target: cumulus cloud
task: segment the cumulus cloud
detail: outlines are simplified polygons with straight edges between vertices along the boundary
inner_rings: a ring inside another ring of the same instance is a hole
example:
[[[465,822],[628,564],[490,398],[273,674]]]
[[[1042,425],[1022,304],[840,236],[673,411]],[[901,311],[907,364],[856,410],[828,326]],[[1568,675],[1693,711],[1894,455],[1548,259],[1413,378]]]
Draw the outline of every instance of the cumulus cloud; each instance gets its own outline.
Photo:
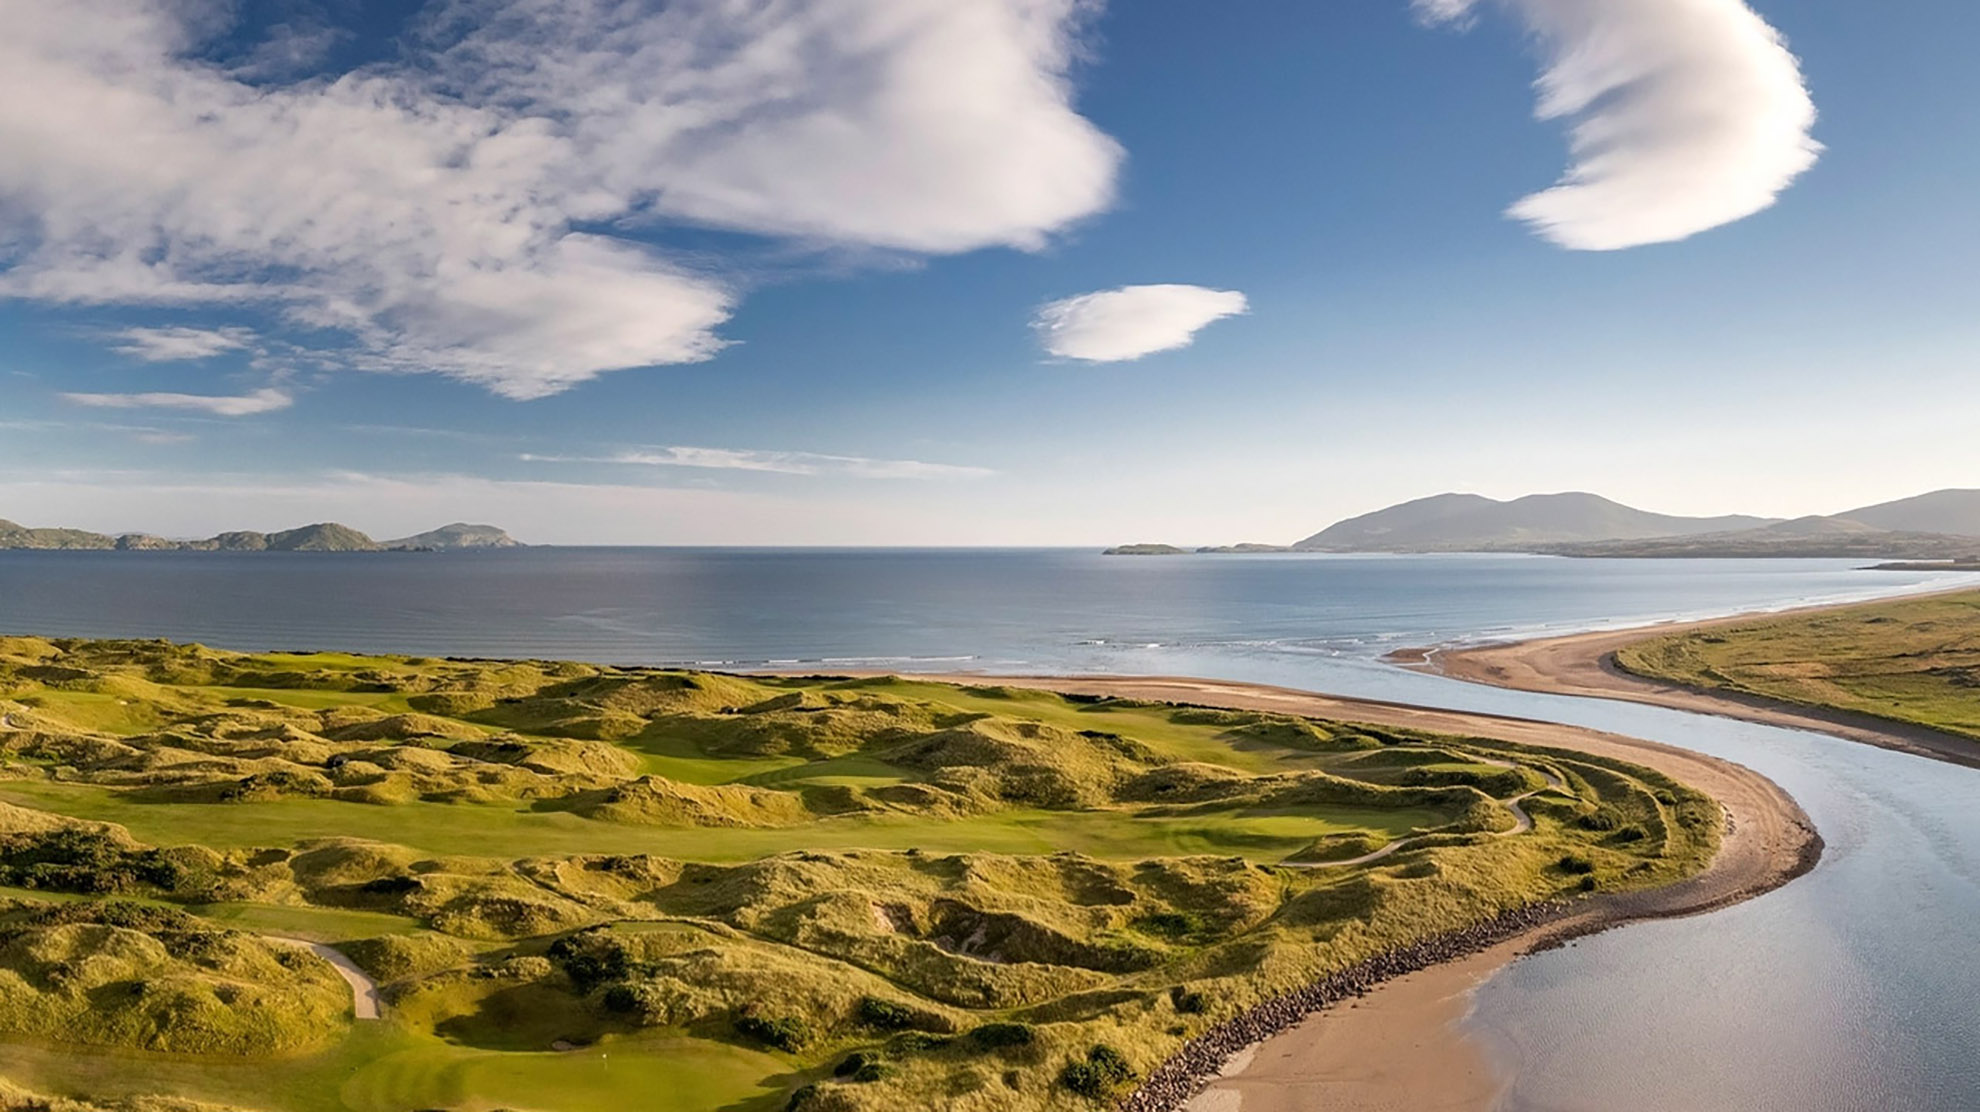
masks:
[[[1519,201],[1508,213],[1560,246],[1582,250],[1612,250],[1683,239],[1766,210],[1791,183],[1814,164],[1823,148],[1810,135],[1817,114],[1797,63],[1780,34],[1741,0],[1494,0],[1524,21],[1545,54],[1537,111],[1539,119],[1570,121],[1571,165],[1557,185]],[[1414,0],[1419,14],[1433,22],[1463,22],[1489,0]]]
[[[686,446],[664,446],[627,451],[600,457],[579,457],[524,454],[522,460],[538,462],[593,463],[747,471],[797,475],[830,475],[874,479],[980,478],[995,474],[994,470],[979,467],[934,463],[912,460],[895,460],[790,451],[743,450]]]
[[[162,392],[134,393],[66,393],[62,395],[65,400],[89,407],[123,409],[152,408],[196,411],[224,417],[251,416],[285,409],[293,405],[293,399],[287,392],[267,387],[242,395],[202,395]]]
[[[130,328],[116,334],[114,348],[117,352],[148,362],[196,361],[248,348],[253,338],[252,331],[238,328],[208,329],[185,327],[163,327],[159,328]]]
[[[944,254],[997,245],[1028,249],[1110,203],[1120,148],[1074,110],[1068,74],[1088,0],[433,0],[391,58],[352,72],[277,79],[284,67],[216,65],[205,51],[237,10],[223,0],[0,0],[0,245],[0,296],[79,304],[267,306],[298,326],[346,333],[354,366],[447,374],[520,399],[552,393],[611,369],[702,360],[714,355],[741,282],[653,247],[658,228],[686,222],[818,245]]]
[[[1247,312],[1247,298],[1241,293],[1191,285],[1163,284],[1131,286],[1085,294],[1045,304],[1031,322],[1046,350],[1056,356],[1091,362],[1118,362],[1188,346],[1198,331],[1217,320]]]

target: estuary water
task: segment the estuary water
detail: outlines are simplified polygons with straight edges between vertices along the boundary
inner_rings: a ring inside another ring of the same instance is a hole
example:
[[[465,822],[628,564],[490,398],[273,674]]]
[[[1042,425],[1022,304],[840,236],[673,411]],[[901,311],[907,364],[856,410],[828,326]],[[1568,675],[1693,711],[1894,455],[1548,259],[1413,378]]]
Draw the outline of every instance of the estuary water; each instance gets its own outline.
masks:
[[[1500,691],[1403,671],[1379,659],[1395,646],[1511,638],[1955,586],[1961,577],[1858,571],[1844,561],[1579,561],[1513,556],[1107,558],[1071,551],[528,549],[482,553],[349,555],[0,552],[0,633],[166,637],[242,649],[328,649],[464,656],[528,656],[715,667],[866,667],[955,672],[1096,672],[1206,676],[1570,722],[1691,747],[1757,768],[1796,795],[1829,842],[1821,867],[1783,890],[1708,917],[1628,927],[1516,963],[1482,987],[1468,1023],[1506,1069],[1505,1108],[1551,1112],[1799,1112],[1980,1107],[1980,772],[1807,733],[1632,705]]]

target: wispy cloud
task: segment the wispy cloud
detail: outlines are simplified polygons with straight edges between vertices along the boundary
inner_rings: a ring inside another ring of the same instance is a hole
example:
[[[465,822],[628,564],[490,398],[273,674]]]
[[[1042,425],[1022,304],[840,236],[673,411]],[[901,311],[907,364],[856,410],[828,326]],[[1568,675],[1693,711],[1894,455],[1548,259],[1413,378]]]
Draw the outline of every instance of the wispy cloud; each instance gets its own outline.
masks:
[[[1215,321],[1249,311],[1247,299],[1242,293],[1188,285],[1165,284],[1132,286],[1086,294],[1052,302],[1038,309],[1032,324],[1046,350],[1056,356],[1091,362],[1119,362],[1190,345],[1198,331]]]
[[[1029,249],[1111,202],[1120,148],[1074,109],[1068,73],[1090,0],[682,0],[664,5],[606,0],[433,0],[416,19],[395,56],[347,74],[285,75],[321,57],[318,30],[297,51],[254,51],[245,68],[211,61],[230,5],[158,0],[0,0],[0,149],[34,153],[0,160],[0,235],[11,247],[0,295],[62,303],[264,306],[300,326],[348,335],[345,364],[381,371],[443,373],[519,399],[551,394],[609,370],[710,359],[744,282],[655,249],[645,237],[658,222],[686,222],[772,236],[797,244],[942,254],[998,245]]]
[[[115,332],[113,350],[147,362],[195,361],[249,348],[255,333],[244,328],[138,327]]]
[[[293,398],[286,392],[271,387],[240,395],[202,395],[161,392],[133,393],[66,393],[61,396],[72,403],[99,408],[130,409],[151,408],[196,411],[223,417],[239,417],[266,413],[285,409],[293,404]]]
[[[680,446],[662,446],[593,457],[523,454],[521,460],[540,462],[607,464],[746,471],[798,475],[832,475],[872,479],[980,478],[996,474],[992,469],[969,466],[788,451],[763,451]]]
[[[1822,148],[1810,135],[1817,113],[1798,66],[1780,34],[1740,0],[1496,0],[1523,20],[1547,53],[1536,114],[1543,120],[1569,119],[1572,163],[1558,185],[1517,202],[1509,212],[1564,248],[1610,250],[1683,239],[1763,211],[1817,159]],[[1486,0],[1414,0],[1419,14],[1433,22],[1466,22]]]

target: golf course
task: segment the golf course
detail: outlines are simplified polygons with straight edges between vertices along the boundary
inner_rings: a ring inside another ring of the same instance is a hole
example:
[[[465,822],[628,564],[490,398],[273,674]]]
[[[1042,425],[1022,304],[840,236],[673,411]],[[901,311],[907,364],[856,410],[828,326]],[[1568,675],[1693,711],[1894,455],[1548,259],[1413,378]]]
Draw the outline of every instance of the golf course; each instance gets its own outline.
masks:
[[[0,638],[0,1108],[409,1112],[414,1109],[717,1112],[1107,1108],[1189,1042],[1244,1012],[1368,960],[1544,902],[1669,884],[1703,870],[1723,835],[1719,804],[1662,774],[1621,760],[1474,736],[1129,698],[883,677],[761,677],[564,663],[320,654],[238,654],[178,643]]]

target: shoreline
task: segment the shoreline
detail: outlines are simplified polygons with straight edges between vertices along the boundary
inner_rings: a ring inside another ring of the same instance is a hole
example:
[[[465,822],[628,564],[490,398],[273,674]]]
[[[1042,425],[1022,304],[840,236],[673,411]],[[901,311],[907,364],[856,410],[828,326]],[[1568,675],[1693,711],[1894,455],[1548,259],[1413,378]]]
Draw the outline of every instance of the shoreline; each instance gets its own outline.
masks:
[[[971,675],[908,677],[1283,713],[1476,736],[1591,753],[1649,766],[1718,799],[1728,818],[1720,852],[1702,873],[1662,888],[1594,896],[1539,915],[1529,908],[1450,936],[1429,939],[1349,970],[1260,1005],[1192,1040],[1119,1106],[1132,1112],[1305,1112],[1319,1106],[1334,1112],[1488,1112],[1503,1086],[1483,1047],[1456,1028],[1479,981],[1520,956],[1633,922],[1702,914],[1770,892],[1814,868],[1823,843],[1801,807],[1777,784],[1742,766],[1667,744],[1532,719],[1452,711],[1409,704],[1332,696],[1282,687],[1173,677]]]
[[[1980,768],[1980,742],[1910,723],[1859,712],[1802,705],[1757,695],[1692,686],[1630,673],[1616,664],[1615,653],[1626,645],[1647,639],[1773,619],[1803,616],[1874,604],[1875,600],[1738,614],[1730,616],[1476,646],[1398,649],[1384,658],[1403,667],[1473,683],[1537,693],[1620,700],[1760,724],[1821,733],[1935,760]],[[1909,598],[1973,592],[1968,586],[1896,597]]]

